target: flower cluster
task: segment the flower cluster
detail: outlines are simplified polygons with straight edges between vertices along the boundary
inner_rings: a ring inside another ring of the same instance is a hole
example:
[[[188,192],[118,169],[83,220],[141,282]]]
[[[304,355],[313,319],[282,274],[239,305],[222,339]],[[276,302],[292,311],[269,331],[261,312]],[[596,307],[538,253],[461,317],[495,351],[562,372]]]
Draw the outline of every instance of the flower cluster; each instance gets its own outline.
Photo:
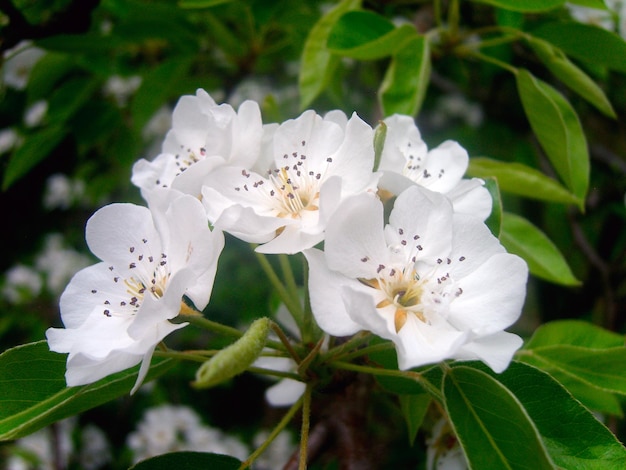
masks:
[[[69,385],[89,383],[117,371],[142,363],[136,388],[144,378],[155,347],[166,335],[186,325],[173,320],[181,313],[204,310],[209,300],[225,232],[256,246],[256,252],[270,254],[303,254],[309,265],[308,287],[313,315],[322,331],[334,336],[349,336],[364,329],[395,343],[401,370],[449,359],[480,359],[496,371],[505,370],[522,339],[503,330],[518,320],[524,299],[528,266],[517,256],[507,253],[484,223],[491,211],[491,196],[480,179],[463,179],[470,157],[457,142],[448,141],[429,151],[411,117],[396,115],[386,118],[375,130],[355,113],[350,116],[335,110],[322,116],[310,110],[282,123],[263,123],[257,102],[244,101],[237,110],[227,104],[218,104],[202,89],[195,96],[182,96],[173,112],[172,125],[163,142],[162,153],[152,160],[140,159],[133,167],[132,182],[139,187],[148,207],[116,203],[98,210],[87,223],[86,238],[90,249],[102,261],[79,272],[69,284],[60,301],[64,329],[51,328],[47,334],[51,350],[69,353],[66,378]],[[375,136],[385,136],[382,151],[375,152]]]

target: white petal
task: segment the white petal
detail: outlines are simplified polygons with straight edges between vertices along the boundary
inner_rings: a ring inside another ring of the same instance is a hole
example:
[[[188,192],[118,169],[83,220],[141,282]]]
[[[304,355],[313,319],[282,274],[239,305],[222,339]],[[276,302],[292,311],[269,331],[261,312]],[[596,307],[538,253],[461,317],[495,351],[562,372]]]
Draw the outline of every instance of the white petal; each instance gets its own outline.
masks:
[[[387,127],[387,131],[380,163],[379,169],[388,172],[393,172],[398,174],[402,174],[410,156],[417,157],[424,159],[427,154],[427,147],[412,117],[403,115],[396,115],[389,117],[384,120]]]
[[[479,359],[491,367],[494,372],[499,373],[503,372],[509,365],[515,352],[522,346],[523,340],[517,335],[503,331],[491,335],[479,338],[462,346],[457,355],[457,359],[466,360]]]
[[[296,225],[287,225],[281,233],[273,239],[257,247],[255,251],[266,254],[295,254],[307,249],[311,248],[323,240],[324,235],[322,232],[314,233],[305,233],[302,228]]]
[[[309,281],[308,285],[312,308],[315,319],[322,330],[334,336],[345,336],[353,334],[359,331],[361,327],[351,319],[344,305],[341,290],[341,284],[351,281],[339,273],[329,270],[326,264],[324,253],[316,249],[309,249],[304,252],[309,267]]]
[[[489,191],[484,186],[484,182],[478,178],[474,178],[469,180],[461,180],[454,188],[445,194],[452,201],[453,207],[455,212],[473,215],[484,221],[488,218],[491,213],[493,201]]]
[[[270,405],[277,407],[289,406],[296,402],[304,392],[306,388],[306,384],[292,379],[283,379],[276,384],[268,388],[265,393],[265,397]]]
[[[350,278],[373,278],[380,263],[386,263],[388,259],[388,253],[383,234],[383,207],[381,202],[370,194],[363,193],[346,199],[335,212],[329,221],[326,229],[325,248],[326,258],[330,269],[337,271]]]
[[[458,285],[464,292],[450,304],[449,322],[460,330],[472,332],[480,336],[488,335],[500,331],[514,323],[520,316],[525,296],[528,271],[526,263],[520,257],[507,253],[501,253],[493,256],[469,275],[459,281]]]
[[[429,151],[424,167],[424,171],[430,176],[426,178],[426,173],[423,173],[422,184],[432,191],[444,193],[449,191],[457,185],[463,176],[468,166],[469,157],[466,150],[456,142],[452,141],[446,141],[435,148]]]

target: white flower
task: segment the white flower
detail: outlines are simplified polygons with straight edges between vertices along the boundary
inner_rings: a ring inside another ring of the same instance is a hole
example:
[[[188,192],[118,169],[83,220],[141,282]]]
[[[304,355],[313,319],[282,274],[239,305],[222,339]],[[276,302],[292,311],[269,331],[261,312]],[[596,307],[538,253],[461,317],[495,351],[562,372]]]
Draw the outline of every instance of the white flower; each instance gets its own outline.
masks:
[[[450,424],[446,418],[442,418],[437,421],[433,427],[431,436],[427,441],[427,470],[468,470],[468,465],[464,453],[454,433]]]
[[[239,108],[237,112],[228,104],[217,105],[210,95],[203,90],[198,90],[195,96],[182,96],[173,111],[172,122],[172,129],[168,132],[162,148],[162,153],[152,161],[141,159],[133,167],[132,182],[143,190],[150,190],[157,187],[171,187],[195,196],[200,196],[203,179],[212,170],[219,165],[228,164],[247,166],[256,160],[261,145],[262,127],[261,113],[256,102],[245,101]]]
[[[455,211],[473,214],[485,220],[491,212],[492,199],[482,180],[475,178],[468,180],[462,179],[468,166],[469,158],[467,151],[454,141],[446,141],[429,151],[412,117],[403,115],[394,115],[384,120],[387,127],[386,137],[379,167],[383,174],[378,186],[397,195],[409,186],[417,184],[436,192],[442,193],[451,199]]]
[[[130,434],[127,439],[127,444],[133,453],[133,461],[135,462],[169,452],[182,451],[189,451],[208,452],[231,455],[241,459],[246,458],[248,451],[247,447],[235,437],[227,435],[218,429],[204,425],[195,411],[187,406],[164,404],[147,410],[135,431]]]
[[[40,274],[34,268],[21,264],[17,264],[9,269],[5,274],[5,280],[2,289],[2,294],[5,299],[11,303],[16,304],[26,302],[35,298],[40,294],[43,284]]]
[[[96,470],[111,462],[112,458],[110,447],[105,434],[101,429],[94,425],[88,423],[81,431],[81,446],[79,458],[81,467],[85,470]]]
[[[72,206],[76,202],[80,201],[84,197],[85,189],[84,181],[71,179],[66,175],[58,173],[51,175],[47,180],[43,200],[43,205],[47,210],[60,209],[65,210]]]
[[[379,176],[372,173],[374,155],[373,146],[373,129],[355,114],[349,119],[340,111],[330,112],[323,118],[312,111],[305,111],[298,119],[289,120],[276,127],[266,127],[266,140],[261,158],[254,168],[229,166],[216,169],[207,178],[203,196],[209,218],[217,227],[245,241],[264,244],[256,249],[264,253],[297,253],[322,241],[327,220],[340,202],[348,196],[373,189]]]
[[[284,430],[278,434],[272,442],[266,449],[254,462],[252,466],[252,470],[273,470],[279,468],[283,468],[286,462],[296,449],[290,433]],[[269,431],[265,430],[261,430],[253,437],[253,445],[257,447],[261,446],[269,436]]]
[[[40,271],[44,278],[48,291],[56,295],[60,295],[64,287],[74,274],[80,270],[91,264],[91,260],[86,256],[65,246],[62,235],[58,233],[53,233],[46,236],[45,242],[42,252],[38,254],[35,264],[36,268]]]
[[[58,422],[54,425],[46,427],[29,435],[19,439],[15,442],[15,446],[18,451],[8,459],[6,469],[9,470],[28,470],[35,468],[38,470],[52,470],[58,468],[67,468],[68,466],[70,457],[73,451],[72,435],[76,422],[76,418],[72,417]]]
[[[21,138],[15,129],[11,128],[7,128],[0,130],[0,155],[1,155],[10,151],[14,148],[21,144]]]
[[[48,110],[48,102],[44,100],[39,100],[28,107],[24,115],[24,120],[25,126],[30,128],[35,127],[41,124],[45,117]]]
[[[523,341],[518,336],[502,331],[518,320],[524,300],[527,275],[527,264],[517,256],[507,253],[485,225],[475,217],[454,212],[448,198],[417,186],[412,186],[398,196],[387,225],[383,226],[383,206],[379,200],[368,195],[356,196],[345,202],[335,213],[327,228],[324,252],[314,249],[305,252],[310,267],[309,284],[313,312],[320,327],[330,335],[345,336],[366,329],[395,343],[399,367],[403,370],[452,358],[461,360],[480,359],[497,372],[504,370]]]
[[[16,89],[21,90],[25,88],[29,78],[31,70],[39,60],[45,53],[45,50],[32,46],[31,41],[22,41],[12,49],[5,52],[4,57],[5,61],[2,67],[2,71],[4,83],[9,86]]]
[[[104,86],[104,94],[113,98],[118,106],[122,107],[126,105],[129,99],[141,85],[142,79],[140,76],[123,77],[118,75],[112,75],[107,81]]]
[[[139,387],[147,372],[155,345],[170,333],[186,325],[168,322],[181,312],[183,295],[187,296],[200,311],[207,305],[215,276],[217,260],[224,243],[222,232],[209,230],[203,207],[197,199],[184,195],[177,197],[171,191],[154,191],[150,209],[132,204],[112,204],[99,209],[87,222],[86,237],[89,248],[102,262],[79,271],[72,279],[60,299],[61,316],[66,329],[49,328],[46,335],[52,351],[68,353],[66,379],[69,386],[87,384],[140,363],[142,364],[133,392]]]

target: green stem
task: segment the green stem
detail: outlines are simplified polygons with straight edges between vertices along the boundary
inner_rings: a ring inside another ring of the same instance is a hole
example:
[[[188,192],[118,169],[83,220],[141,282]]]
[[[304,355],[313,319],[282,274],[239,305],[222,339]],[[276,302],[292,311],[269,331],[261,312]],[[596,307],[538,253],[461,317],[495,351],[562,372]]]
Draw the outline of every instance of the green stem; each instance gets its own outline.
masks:
[[[304,394],[292,406],[273,430],[264,443],[260,446],[243,462],[238,470],[242,470],[249,467],[266,449],[283,429],[287,426],[295,414],[300,408],[302,406],[304,399]]]
[[[356,350],[341,357],[341,360],[344,362],[350,361],[357,357],[364,356],[371,353],[380,351],[384,351],[392,349],[395,347],[390,341],[389,343],[383,343],[374,345]]]
[[[300,329],[302,329],[302,310],[298,297],[294,298],[279,278],[271,264],[264,254],[254,251],[256,257],[265,273],[278,294],[281,300],[294,318]]]
[[[299,364],[301,361],[299,354],[294,350],[289,340],[286,336],[282,330],[279,325],[274,322],[271,322],[271,327],[273,331],[277,334],[280,340],[291,357]]]
[[[354,352],[353,350],[359,347],[363,343],[368,342],[373,335],[369,332],[362,331],[358,333],[344,343],[330,349],[322,355],[322,361],[326,361],[341,357],[345,354],[348,354]]]
[[[307,454],[310,423],[310,415],[311,401],[312,387],[309,382],[305,390],[303,402],[301,434],[300,443],[299,470],[306,470],[307,466]]]
[[[473,57],[495,65],[499,67],[509,71],[515,75],[517,75],[518,71],[515,67],[507,63],[490,56],[473,50],[469,50],[465,51],[465,48],[457,48],[456,51],[459,52],[462,50],[462,54],[460,55]]]
[[[207,361],[210,356],[215,354],[219,351],[203,351],[204,355],[196,354],[182,351],[166,350],[168,351],[158,350],[154,350],[154,356],[178,359],[191,361],[203,363]]]
[[[346,362],[338,362],[340,361],[329,364],[334,368],[346,370],[381,376],[401,378],[415,381],[435,398],[441,401],[443,398],[440,390],[427,380],[420,374],[415,372],[409,371],[392,370],[358,365]]]
[[[285,254],[279,254],[278,256],[279,262],[285,283],[288,290],[293,298],[299,299],[298,288],[289,259],[289,256]]]
[[[256,367],[249,367],[247,370],[250,372],[259,374],[264,375],[272,376],[280,378],[285,378],[294,380],[298,381],[302,380],[300,376],[294,373],[273,370],[264,368]]]

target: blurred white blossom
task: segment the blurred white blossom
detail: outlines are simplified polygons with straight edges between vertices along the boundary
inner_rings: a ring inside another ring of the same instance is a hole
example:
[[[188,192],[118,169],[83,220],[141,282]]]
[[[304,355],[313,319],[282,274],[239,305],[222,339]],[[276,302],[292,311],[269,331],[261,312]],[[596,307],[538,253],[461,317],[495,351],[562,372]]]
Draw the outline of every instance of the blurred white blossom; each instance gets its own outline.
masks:
[[[39,273],[34,268],[21,264],[17,264],[9,269],[5,274],[4,284],[2,288],[2,294],[5,299],[11,303],[16,304],[24,303],[30,301],[40,294],[42,288],[43,282]]]
[[[292,436],[286,431],[281,431],[260,456],[255,460],[252,466],[253,470],[272,470],[282,468],[296,449],[297,447],[292,440]],[[253,443],[254,447],[260,447],[266,440],[270,433],[266,430],[261,430],[254,436]]]
[[[438,128],[444,127],[454,121],[459,121],[473,128],[479,127],[483,121],[483,111],[479,104],[471,102],[463,95],[455,93],[442,96],[437,100],[434,109],[429,116],[430,124]]]
[[[79,458],[81,468],[85,470],[95,470],[101,468],[112,461],[112,456],[110,446],[105,434],[101,429],[94,425],[88,424],[81,430],[80,453]]]
[[[427,441],[427,470],[467,470],[468,466],[464,453],[447,419],[442,418],[433,425],[432,436]]]
[[[10,151],[14,148],[20,145],[21,141],[20,136],[16,130],[12,128],[6,128],[1,130],[0,131],[0,155],[1,155]]]
[[[6,470],[30,470],[34,468],[38,470],[54,470],[58,468],[67,468],[70,456],[73,451],[73,444],[71,438],[71,434],[75,426],[76,418],[70,418],[59,422],[55,425],[44,428],[34,433],[17,440],[13,452],[6,463]]]
[[[127,437],[127,445],[131,449],[135,463],[148,458],[170,452],[183,451],[190,451],[207,452],[230,455],[240,459],[245,459],[248,454],[248,447],[237,438],[226,434],[220,430],[203,424],[197,413],[189,407],[180,405],[164,404],[147,410],[135,430]]]
[[[107,81],[104,86],[104,94],[113,98],[116,103],[121,107],[126,105],[129,99],[141,85],[142,79],[140,76],[123,77],[118,75],[112,75]]]
[[[52,233],[46,237],[43,249],[37,257],[35,263],[36,268],[42,275],[45,281],[45,285],[49,292],[55,295],[60,295],[60,294],[73,275],[91,263],[91,259],[87,256],[66,246],[62,235],[58,233]]]
[[[45,51],[32,45],[30,41],[22,41],[13,48],[4,53],[5,62],[2,68],[2,76],[3,80],[6,85],[15,89],[21,90],[25,88],[29,78],[31,70],[37,62],[45,53]]]
[[[572,18],[578,22],[597,26],[610,31],[617,31],[622,37],[626,39],[626,1],[622,0],[605,0],[606,9],[602,9],[582,6],[570,3],[565,4]]]
[[[24,114],[24,122],[25,126],[31,128],[40,125],[43,121],[47,113],[48,109],[48,102],[44,100],[39,100],[31,105],[27,108]]]
[[[52,175],[47,179],[43,197],[43,205],[45,209],[50,210],[58,209],[65,210],[78,203],[85,197],[85,184],[82,180],[74,179],[74,180],[63,174],[58,173]]]

